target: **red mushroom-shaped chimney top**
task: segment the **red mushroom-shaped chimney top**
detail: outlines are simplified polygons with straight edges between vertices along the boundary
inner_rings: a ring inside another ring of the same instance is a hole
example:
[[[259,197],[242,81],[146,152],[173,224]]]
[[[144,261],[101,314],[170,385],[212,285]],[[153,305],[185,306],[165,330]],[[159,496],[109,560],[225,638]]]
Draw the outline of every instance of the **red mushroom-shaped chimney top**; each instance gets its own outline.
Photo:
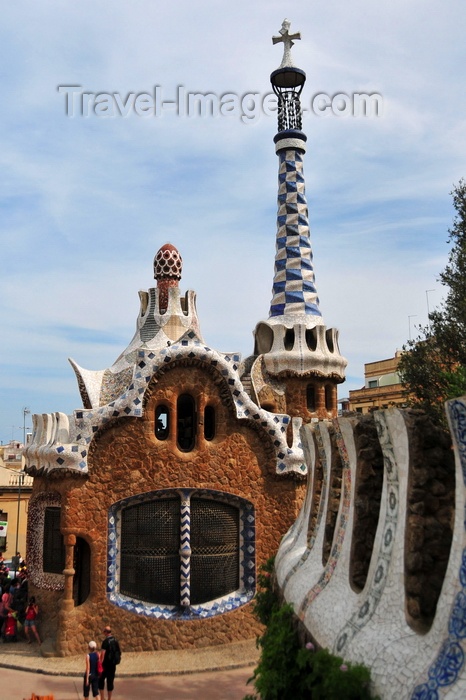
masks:
[[[166,243],[158,251],[154,259],[154,276],[157,281],[157,285],[159,292],[159,309],[160,313],[165,313],[168,307],[169,291],[169,287],[178,287],[178,283],[181,278],[182,268],[182,259],[176,247],[170,243]]]
[[[158,283],[159,282],[165,279],[180,280],[182,271],[182,259],[180,254],[176,247],[170,243],[166,243],[158,251],[154,259],[154,276]]]

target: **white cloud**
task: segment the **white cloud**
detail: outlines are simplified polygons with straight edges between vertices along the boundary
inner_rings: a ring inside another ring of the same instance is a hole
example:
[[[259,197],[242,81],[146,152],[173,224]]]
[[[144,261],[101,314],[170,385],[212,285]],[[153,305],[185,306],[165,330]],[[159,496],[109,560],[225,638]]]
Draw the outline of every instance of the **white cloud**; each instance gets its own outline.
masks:
[[[11,439],[11,425],[21,424],[24,404],[36,412],[77,409],[79,399],[73,374],[65,359],[71,354],[81,366],[97,369],[110,365],[132,336],[138,308],[137,289],[152,286],[152,258],[167,239],[179,247],[184,260],[182,287],[196,289],[201,326],[206,340],[221,350],[252,351],[252,332],[257,322],[268,316],[274,262],[277,166],[272,139],[276,129],[275,118],[263,116],[253,124],[243,124],[239,118],[179,118],[168,112],[160,118],[67,118],[58,85],[78,84],[92,91],[149,91],[158,83],[169,97],[179,84],[194,92],[270,92],[269,73],[281,63],[281,49],[270,42],[284,18],[283,4],[277,0],[246,3],[241,0],[218,13],[218,3],[152,3],[117,0],[106,6],[86,0],[78,4],[28,1],[3,8],[0,59],[4,67],[0,140],[2,274],[0,278],[0,321],[2,332],[0,438]],[[433,307],[441,301],[443,290],[436,280],[448,256],[447,231],[453,216],[449,191],[464,173],[465,94],[462,88],[465,53],[463,31],[465,8],[459,0],[443,6],[432,0],[378,4],[363,0],[336,6],[321,1],[288,9],[293,29],[303,32],[293,51],[296,64],[308,72],[303,104],[317,92],[379,92],[384,98],[384,117],[373,119],[305,116],[304,125],[309,145],[305,166],[317,284],[326,325],[340,327],[340,350],[349,359],[348,374],[352,383],[340,389],[340,395],[363,384],[363,363],[389,356],[408,339],[408,314],[413,324],[426,322],[426,289]]]

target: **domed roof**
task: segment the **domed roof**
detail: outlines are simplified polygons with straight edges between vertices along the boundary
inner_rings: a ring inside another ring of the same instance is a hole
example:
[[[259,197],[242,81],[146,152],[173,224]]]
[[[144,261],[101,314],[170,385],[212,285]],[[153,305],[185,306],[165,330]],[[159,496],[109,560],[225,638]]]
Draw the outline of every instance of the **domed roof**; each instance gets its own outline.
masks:
[[[158,251],[154,259],[154,276],[157,281],[164,279],[175,279],[180,280],[182,271],[182,258],[177,248],[170,243],[166,243]]]

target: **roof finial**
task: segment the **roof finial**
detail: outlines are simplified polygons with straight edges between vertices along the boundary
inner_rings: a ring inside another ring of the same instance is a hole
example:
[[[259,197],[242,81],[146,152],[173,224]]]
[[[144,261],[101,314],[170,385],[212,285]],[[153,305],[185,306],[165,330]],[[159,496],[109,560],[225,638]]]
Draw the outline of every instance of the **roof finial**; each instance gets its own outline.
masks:
[[[283,42],[284,46],[284,53],[280,68],[290,67],[294,66],[291,56],[291,49],[294,44],[293,40],[300,40],[301,36],[300,32],[292,34],[289,33],[291,22],[285,18],[279,31],[281,36],[276,36],[272,37],[273,44]]]

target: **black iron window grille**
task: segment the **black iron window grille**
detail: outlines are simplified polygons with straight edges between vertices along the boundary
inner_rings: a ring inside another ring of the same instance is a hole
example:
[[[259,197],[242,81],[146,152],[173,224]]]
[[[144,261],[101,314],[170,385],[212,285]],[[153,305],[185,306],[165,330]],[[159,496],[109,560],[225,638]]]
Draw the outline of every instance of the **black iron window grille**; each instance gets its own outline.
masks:
[[[120,559],[120,573],[119,592],[134,599],[154,604],[186,607],[211,601],[236,591],[241,587],[240,576],[240,509],[234,505],[210,498],[196,496],[187,490],[175,494],[128,506],[121,510]]]
[[[302,130],[302,115],[299,94],[293,91],[284,91],[279,93],[278,108],[278,132],[290,129],[297,130]]]
[[[58,507],[47,507],[45,510],[44,523],[43,549],[43,572],[62,574],[65,567],[65,549],[63,537],[60,530],[60,521],[61,509]]]
[[[177,444],[179,449],[186,452],[190,451],[195,447],[196,425],[196,418],[195,403],[193,397],[188,394],[183,394],[178,397],[177,404]]]

